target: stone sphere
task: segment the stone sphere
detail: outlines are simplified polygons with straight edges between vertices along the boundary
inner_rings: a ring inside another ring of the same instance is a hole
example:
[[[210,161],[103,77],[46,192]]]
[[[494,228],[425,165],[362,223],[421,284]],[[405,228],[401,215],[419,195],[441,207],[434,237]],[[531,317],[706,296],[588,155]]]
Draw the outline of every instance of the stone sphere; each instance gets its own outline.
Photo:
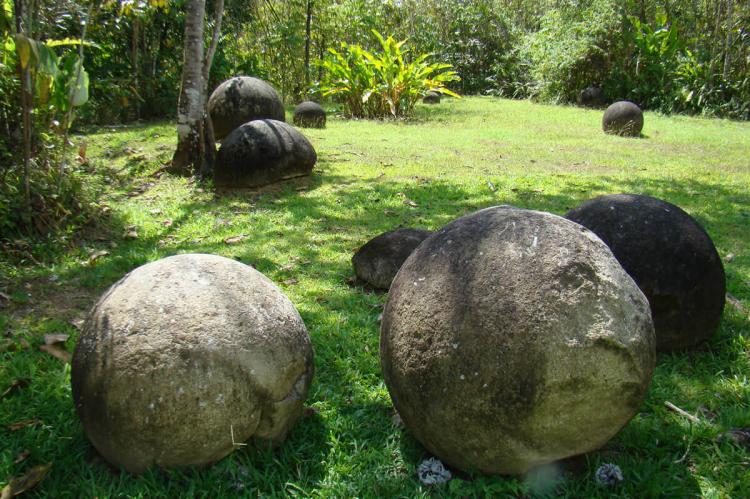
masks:
[[[589,86],[581,91],[578,97],[578,103],[580,106],[592,108],[598,108],[603,106],[605,102],[604,96],[601,88],[593,86]]]
[[[629,101],[618,101],[609,106],[604,113],[602,121],[602,127],[604,132],[610,134],[635,137],[639,137],[643,128],[644,120],[643,113],[637,105]]]
[[[171,467],[209,465],[232,452],[234,448],[252,438],[274,445],[281,443],[301,413],[313,373],[313,351],[306,328],[295,307],[270,280],[252,268],[230,259],[212,255],[192,254],[165,258],[135,269],[110,288],[94,306],[84,326],[74,354],[71,378],[74,404],[88,438],[107,461],[136,474],[152,466]]]
[[[725,303],[726,281],[722,262],[708,234],[692,217],[673,204],[648,196],[624,194],[597,197],[568,212],[565,216],[595,232],[610,248],[618,260],[635,281],[649,300],[656,333],[657,350],[667,352],[681,350],[695,346],[711,337],[717,330]]]
[[[250,121],[262,119],[272,119],[285,122],[285,112],[283,104],[275,89],[268,83],[258,78],[243,76],[231,78],[218,86],[211,95],[208,102],[208,110],[213,125],[214,135],[217,140],[223,139],[239,126]]]
[[[351,260],[357,277],[374,288],[388,290],[399,269],[408,257],[432,232],[425,230],[402,228],[384,233],[370,240],[357,251]]]
[[[220,188],[243,188],[256,187],[310,174],[317,160],[316,152],[308,139],[292,126],[283,122],[272,120],[256,120],[242,125],[227,136],[219,149],[214,170],[214,185]]]
[[[406,261],[391,285],[381,324],[380,351],[381,366],[391,398],[406,427],[434,456],[461,470],[503,474],[521,474],[535,466],[597,449],[615,435],[637,412],[650,386],[655,362],[655,339],[647,300],[601,240],[581,226],[554,215],[508,207],[493,207],[459,218],[425,240]]]
[[[441,94],[435,91],[429,91],[423,98],[423,102],[426,104],[439,104],[441,100]]]
[[[317,103],[310,101],[306,101],[297,105],[293,114],[293,122],[296,126],[312,128],[325,128],[326,122],[326,114],[324,109]]]

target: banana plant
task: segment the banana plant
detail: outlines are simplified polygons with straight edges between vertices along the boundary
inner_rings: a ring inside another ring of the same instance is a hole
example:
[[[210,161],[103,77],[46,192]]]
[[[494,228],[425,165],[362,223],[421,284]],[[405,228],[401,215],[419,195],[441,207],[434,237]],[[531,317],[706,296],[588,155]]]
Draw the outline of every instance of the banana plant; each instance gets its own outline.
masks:
[[[411,60],[409,50],[405,46],[407,40],[397,41],[392,37],[384,38],[379,32],[372,30],[380,45],[380,52],[370,52],[358,45],[351,45],[342,42],[340,51],[329,49],[329,58],[322,62],[322,66],[325,71],[325,77],[319,86],[324,96],[337,96],[343,101],[346,113],[353,117],[381,118],[387,116],[397,117],[410,116],[416,102],[429,91],[438,91],[448,95],[460,97],[445,86],[450,82],[460,80],[449,64],[433,63],[427,61],[433,54],[422,54]]]

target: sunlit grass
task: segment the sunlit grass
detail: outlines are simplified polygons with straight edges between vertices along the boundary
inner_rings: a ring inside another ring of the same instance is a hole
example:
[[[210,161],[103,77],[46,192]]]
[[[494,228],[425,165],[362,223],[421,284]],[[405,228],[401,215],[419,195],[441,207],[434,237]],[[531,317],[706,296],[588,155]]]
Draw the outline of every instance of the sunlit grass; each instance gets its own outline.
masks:
[[[147,497],[261,495],[288,495],[338,497],[502,496],[532,493],[534,483],[515,478],[462,476],[434,492],[420,486],[414,474],[426,451],[405,431],[392,425],[393,409],[378,364],[378,319],[385,297],[350,286],[352,252],[371,237],[399,226],[436,229],[463,214],[491,205],[508,204],[560,214],[598,194],[626,192],[654,195],[681,206],[707,229],[725,262],[729,292],[750,309],[750,125],[743,123],[646,114],[645,139],[628,139],[601,134],[601,112],[486,98],[467,98],[420,109],[412,122],[347,121],[329,117],[326,130],[303,130],[317,149],[319,161],[311,177],[268,190],[216,197],[210,188],[158,172],[171,156],[175,133],[171,123],[97,129],[85,136],[103,201],[111,208],[108,230],[70,250],[50,251],[39,264],[16,269],[0,288],[14,299],[10,308],[0,309],[0,325],[19,350],[0,353],[0,392],[18,378],[30,378],[30,385],[2,399],[0,409],[3,437],[0,458],[0,483],[36,464],[53,462],[53,469],[33,493],[62,497],[124,496]],[[299,309],[314,342],[317,371],[308,402],[318,413],[301,420],[278,453],[247,447],[208,469],[147,473],[139,477],[111,472],[93,453],[72,408],[67,367],[37,349],[45,332],[70,332],[69,350],[74,346],[76,331],[67,320],[79,318],[105,288],[140,264],[179,252],[214,252],[252,265],[277,283]],[[590,454],[550,483],[560,495],[569,497],[750,496],[749,451],[716,438],[729,428],[750,426],[750,318],[728,303],[719,332],[703,350],[661,357],[649,398],[635,419],[603,449]],[[593,471],[605,461],[622,467],[626,481],[612,491],[599,488],[593,481]],[[664,408],[667,400],[692,413],[703,410],[699,426]],[[9,423],[36,418],[41,422],[15,432],[4,429]],[[27,448],[32,453],[24,462],[12,463]],[[121,237],[135,229],[136,240]],[[96,251],[108,253],[91,260]]]

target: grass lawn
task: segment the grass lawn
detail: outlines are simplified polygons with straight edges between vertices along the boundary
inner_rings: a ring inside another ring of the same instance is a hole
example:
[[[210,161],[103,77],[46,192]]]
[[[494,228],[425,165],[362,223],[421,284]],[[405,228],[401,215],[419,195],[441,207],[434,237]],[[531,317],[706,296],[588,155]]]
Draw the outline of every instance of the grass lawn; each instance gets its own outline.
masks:
[[[36,464],[53,463],[47,477],[28,494],[59,497],[314,496],[334,497],[509,496],[536,495],[541,487],[565,497],[750,497],[750,450],[717,437],[730,429],[750,425],[750,123],[646,114],[643,140],[606,136],[600,131],[601,112],[489,98],[467,98],[420,109],[412,122],[347,121],[330,117],[326,130],[304,130],[319,154],[313,176],[275,189],[216,197],[209,187],[157,172],[170,157],[175,141],[174,125],[163,123],[92,130],[85,138],[90,165],[86,181],[108,213],[107,227],[75,245],[39,248],[37,261],[18,265],[0,257],[0,288],[11,300],[0,300],[0,394],[18,380],[26,380],[0,399],[0,487]],[[659,356],[653,385],[640,413],[605,447],[559,468],[560,473],[543,479],[462,475],[436,490],[420,486],[415,469],[427,454],[408,432],[393,425],[394,412],[380,372],[378,356],[378,317],[387,296],[350,285],[352,251],[379,233],[401,226],[437,229],[457,217],[487,206],[507,204],[561,214],[595,195],[621,192],[650,194],[681,206],[706,228],[723,259],[732,303],[728,302],[719,331],[706,347],[691,353]],[[148,472],[140,476],[112,472],[94,453],[72,408],[69,366],[39,349],[44,333],[68,333],[67,350],[73,351],[77,324],[100,293],[137,265],[181,252],[215,253],[251,264],[279,285],[297,307],[310,333],[316,353],[316,373],[307,404],[311,409],[277,452],[246,446],[210,468]],[[593,472],[606,461],[620,465],[626,480],[611,490],[596,485]],[[700,418],[698,424],[664,407],[667,400]],[[35,420],[12,431],[8,425],[27,420]],[[27,450],[26,460],[13,462]]]

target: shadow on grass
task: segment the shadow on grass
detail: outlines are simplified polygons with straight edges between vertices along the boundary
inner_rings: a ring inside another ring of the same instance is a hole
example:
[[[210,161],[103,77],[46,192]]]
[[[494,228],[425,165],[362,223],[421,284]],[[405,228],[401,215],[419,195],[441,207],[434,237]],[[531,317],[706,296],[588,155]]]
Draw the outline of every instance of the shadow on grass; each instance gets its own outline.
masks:
[[[218,483],[270,495],[322,487],[331,474],[330,463],[338,461],[348,465],[339,481],[356,481],[363,490],[373,490],[382,497],[416,490],[414,471],[427,452],[406,432],[395,432],[391,423],[392,407],[383,391],[378,360],[378,314],[385,297],[347,286],[346,280],[353,275],[349,261],[352,251],[377,234],[402,226],[438,229],[451,220],[489,205],[508,204],[561,214],[596,194],[627,192],[652,195],[676,204],[696,216],[720,246],[750,239],[747,217],[750,194],[720,184],[692,180],[675,183],[656,178],[636,181],[615,177],[585,177],[575,182],[568,179],[556,194],[540,193],[531,182],[510,189],[498,181],[493,189],[474,189],[442,181],[419,178],[368,183],[323,172],[305,182],[285,184],[281,189],[216,197],[208,203],[190,202],[181,205],[183,214],[157,234],[132,241],[123,241],[109,256],[87,268],[75,268],[60,276],[63,280],[76,279],[100,292],[138,265],[179,252],[227,253],[228,246],[220,241],[180,240],[180,228],[200,216],[231,217],[239,210],[262,210],[272,217],[283,215],[284,225],[255,226],[244,241],[231,247],[231,256],[253,266],[279,284],[302,269],[312,274],[326,288],[325,295],[296,290],[297,306],[311,334],[316,352],[316,374],[308,403],[320,408],[320,414],[300,420],[281,450],[273,452],[250,447],[237,452],[211,469],[173,472],[151,472],[136,480],[94,473],[87,464],[72,470],[52,469],[47,491],[71,481],[89,482],[93,490],[142,492],[152,486],[166,494]],[[653,411],[632,421],[620,437],[590,456],[589,477],[601,462],[617,460],[630,467],[632,482],[623,489],[635,493],[645,490],[672,490],[700,494],[687,462],[679,460],[686,448],[682,429],[666,428]],[[726,346],[738,329],[747,330],[747,322],[724,321],[721,334],[708,346],[730,367],[743,360]],[[41,417],[74,419],[69,393],[50,398],[43,395],[37,402]],[[73,440],[48,451],[51,459],[62,459],[66,453],[85,454],[88,444],[76,420],[69,432]],[[652,395],[651,408],[660,406],[662,396],[678,397],[685,379],[665,373],[660,374],[660,392]],[[700,363],[703,354],[689,353],[658,359],[671,365]],[[34,440],[13,434],[12,449],[20,450],[38,445]],[[289,254],[301,262],[294,271],[283,268]],[[700,370],[686,369],[688,378],[715,364],[707,360]],[[385,201],[404,198],[414,204],[386,205]],[[738,258],[733,265],[746,268],[750,262]],[[316,190],[331,189],[331,195],[321,196]],[[175,481],[188,489],[172,488]],[[366,467],[382,468],[380,475]],[[726,272],[731,285],[735,274]],[[304,195],[295,188],[305,186]],[[273,252],[265,247],[272,241]]]

